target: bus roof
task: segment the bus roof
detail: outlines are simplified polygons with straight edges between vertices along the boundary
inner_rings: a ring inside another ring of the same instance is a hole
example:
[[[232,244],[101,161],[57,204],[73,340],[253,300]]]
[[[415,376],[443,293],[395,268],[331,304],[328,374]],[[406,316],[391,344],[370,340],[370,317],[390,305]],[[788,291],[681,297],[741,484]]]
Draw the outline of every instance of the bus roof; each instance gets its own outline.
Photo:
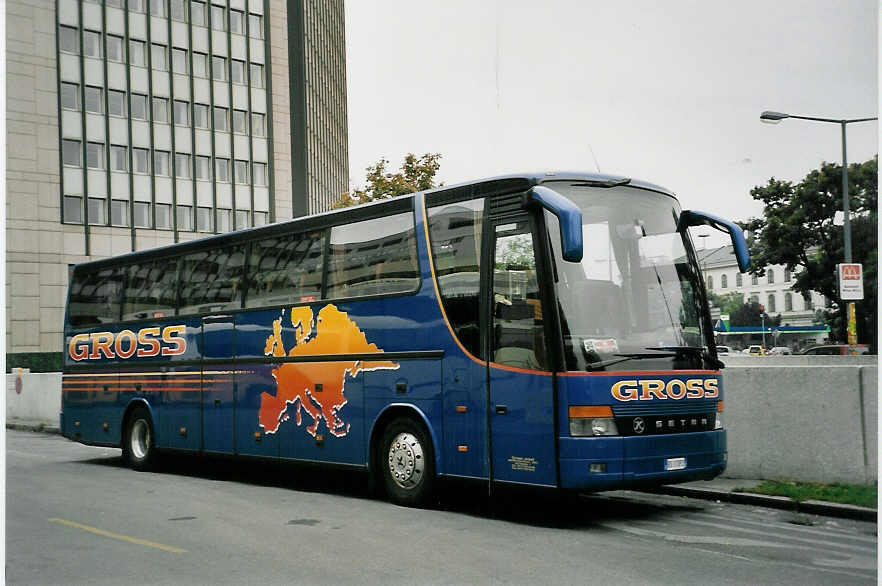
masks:
[[[543,182],[556,181],[580,181],[604,186],[625,185],[629,187],[653,191],[675,197],[669,190],[654,184],[621,176],[603,174],[565,171],[541,172],[503,175],[451,185],[446,185],[423,191],[349,207],[286,220],[268,225],[208,236],[155,248],[142,250],[77,264],[74,269],[82,267],[97,268],[106,265],[124,264],[164,257],[253,239],[287,233],[294,228],[303,231],[316,230],[353,221],[370,219],[394,213],[412,211],[414,196],[460,191],[472,192],[475,197],[500,195],[528,189]]]

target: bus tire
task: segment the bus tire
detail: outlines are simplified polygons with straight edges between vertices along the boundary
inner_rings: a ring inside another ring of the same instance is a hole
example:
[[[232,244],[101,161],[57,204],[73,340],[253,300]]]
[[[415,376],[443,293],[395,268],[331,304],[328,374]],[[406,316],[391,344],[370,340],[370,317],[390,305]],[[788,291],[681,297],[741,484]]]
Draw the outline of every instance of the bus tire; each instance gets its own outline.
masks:
[[[433,492],[435,481],[434,454],[431,441],[423,425],[408,417],[393,419],[386,427],[382,436],[378,456],[378,462],[387,496],[393,502],[400,505],[420,507],[426,505]]]
[[[135,407],[130,415],[125,427],[122,444],[123,457],[130,467],[139,471],[145,471],[150,469],[154,466],[156,459],[155,437],[152,419],[148,410],[143,407]]]

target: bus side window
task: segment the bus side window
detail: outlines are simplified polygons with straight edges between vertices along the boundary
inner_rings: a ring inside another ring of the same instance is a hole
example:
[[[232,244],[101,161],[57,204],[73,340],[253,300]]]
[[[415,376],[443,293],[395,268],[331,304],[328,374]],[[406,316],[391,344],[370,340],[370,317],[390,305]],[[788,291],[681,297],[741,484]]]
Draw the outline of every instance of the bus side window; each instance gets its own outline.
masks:
[[[484,211],[484,199],[475,199],[451,204],[435,206],[428,209],[428,220],[435,277],[446,317],[459,342],[473,356],[481,358],[479,312],[481,240],[482,236],[482,219]]]
[[[176,300],[177,258],[168,258],[127,266],[127,276],[123,299],[123,320],[157,318],[175,315]]]
[[[543,315],[538,286],[532,236],[528,221],[520,220],[495,226],[493,294],[493,322],[492,350],[493,362],[530,370],[546,370],[547,366],[544,338]]]
[[[261,307],[314,301],[321,298],[322,272],[322,252],[324,237],[323,231],[306,234],[291,234],[257,241],[252,244],[251,258],[249,264],[248,287],[246,307]]]
[[[120,301],[124,273],[120,267],[87,272],[83,271],[77,271],[71,284],[69,306],[69,320],[71,326],[78,327],[118,321],[120,317]]]
[[[207,313],[240,308],[244,286],[245,245],[236,245],[218,249],[193,253],[182,257],[179,283],[180,289],[180,314],[195,313]]]

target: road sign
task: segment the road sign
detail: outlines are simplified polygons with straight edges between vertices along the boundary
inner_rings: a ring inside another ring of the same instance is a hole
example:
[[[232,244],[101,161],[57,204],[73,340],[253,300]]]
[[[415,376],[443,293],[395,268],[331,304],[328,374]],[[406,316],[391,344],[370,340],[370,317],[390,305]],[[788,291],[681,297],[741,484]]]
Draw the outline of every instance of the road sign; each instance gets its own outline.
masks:
[[[862,265],[859,263],[842,263],[837,265],[839,281],[839,285],[840,299],[848,301],[861,300],[864,298],[862,279]]]

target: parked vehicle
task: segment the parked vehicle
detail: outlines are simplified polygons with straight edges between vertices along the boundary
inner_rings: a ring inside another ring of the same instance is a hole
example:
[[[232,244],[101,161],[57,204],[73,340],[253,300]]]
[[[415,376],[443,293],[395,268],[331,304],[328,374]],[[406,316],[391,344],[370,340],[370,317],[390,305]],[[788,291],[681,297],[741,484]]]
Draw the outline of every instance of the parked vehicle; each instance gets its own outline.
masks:
[[[747,350],[747,353],[752,356],[761,356],[765,354],[764,348],[760,345],[750,345]]]
[[[719,356],[729,356],[731,352],[731,350],[729,346],[721,345],[717,345],[716,348],[718,357]]]
[[[768,351],[768,355],[792,355],[793,353],[789,347],[785,346],[778,347],[773,347]]]
[[[805,350],[800,354],[807,355],[862,355],[870,353],[867,345],[861,344],[853,346],[838,344],[826,345],[815,346]]]

